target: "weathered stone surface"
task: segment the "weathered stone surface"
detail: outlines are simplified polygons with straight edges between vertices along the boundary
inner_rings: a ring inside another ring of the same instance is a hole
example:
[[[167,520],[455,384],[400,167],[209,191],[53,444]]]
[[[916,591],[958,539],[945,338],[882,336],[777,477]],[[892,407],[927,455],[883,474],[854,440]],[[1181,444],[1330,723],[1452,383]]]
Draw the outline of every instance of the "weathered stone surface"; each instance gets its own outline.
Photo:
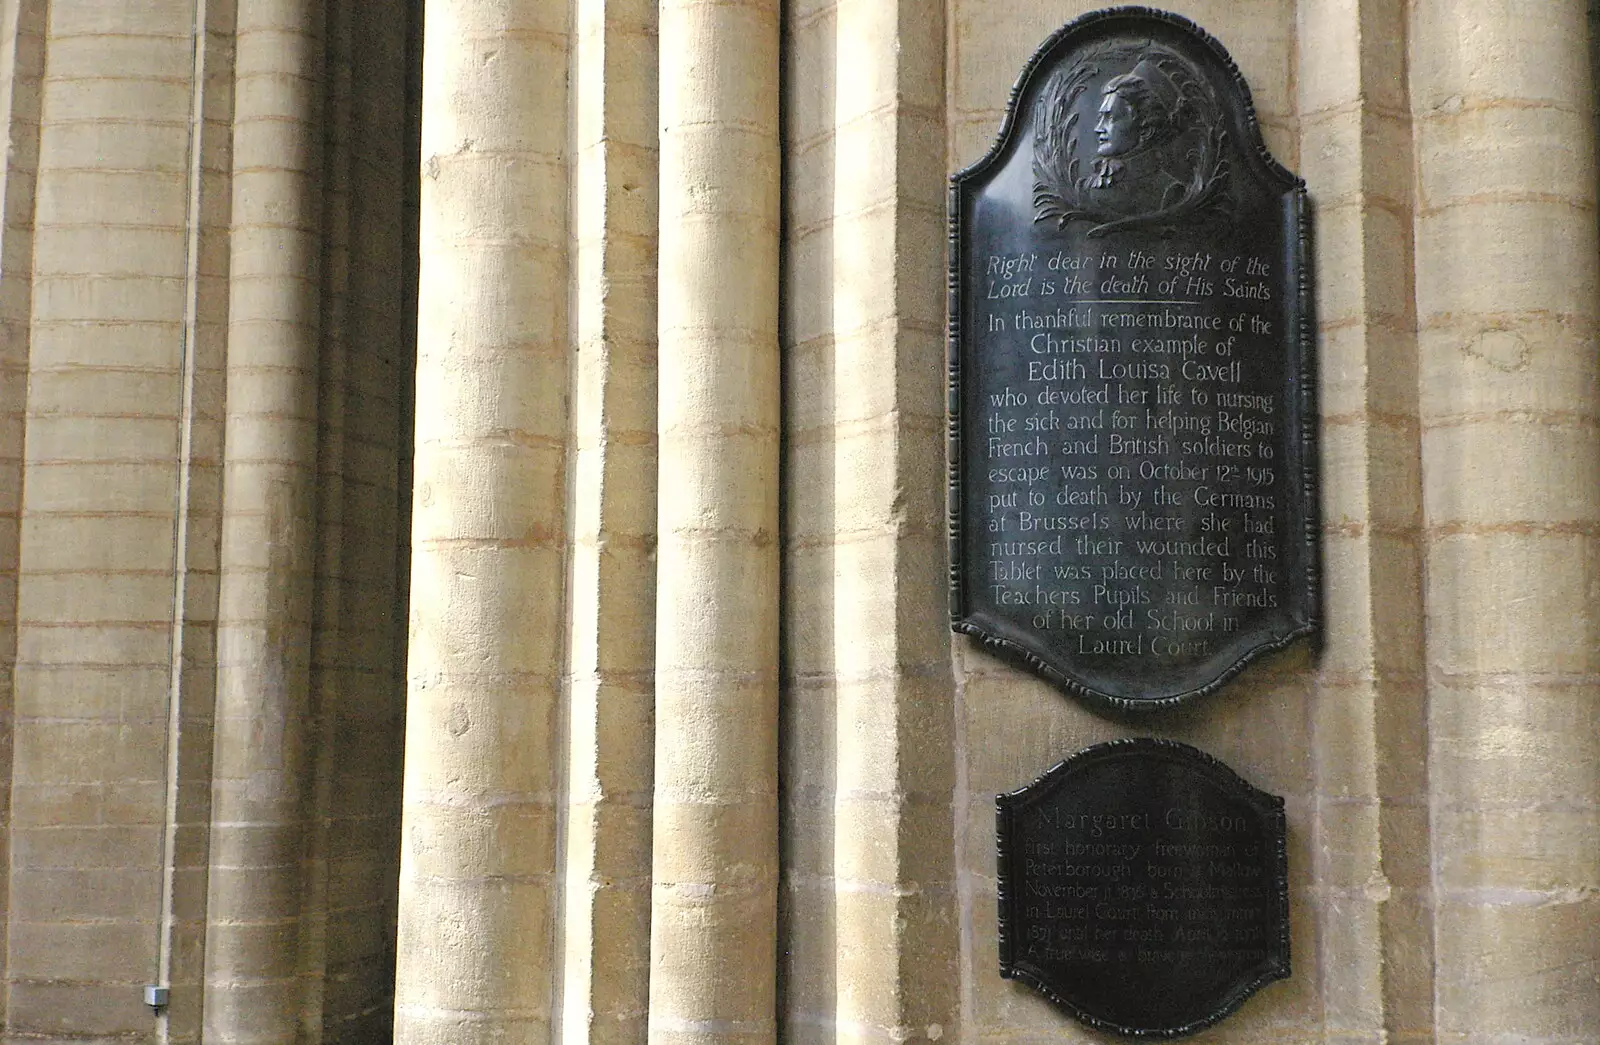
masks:
[[[32,1041],[156,1040],[142,984],[170,981],[169,1041],[197,1042],[204,1017],[235,1040],[380,1039],[401,951],[401,1041],[634,1044],[657,1038],[883,1042],[1082,1043],[1097,1039],[997,973],[992,797],[1082,747],[1129,733],[949,636],[945,610],[944,181],[991,144],[1016,70],[1042,39],[1095,2],[834,0],[677,6],[668,27],[648,0],[430,3],[426,76],[408,83],[408,4],[7,0],[0,9],[0,529],[0,738],[7,938],[0,1036]],[[1205,707],[1142,722],[1154,734],[1197,744],[1286,801],[1295,970],[1203,1039],[1238,1044],[1594,1040],[1595,783],[1596,435],[1593,101],[1583,4],[1376,0],[1173,0],[1240,63],[1271,151],[1306,179],[1316,218],[1318,368],[1326,646],[1265,659]],[[409,832],[400,835],[402,670],[410,673]],[[408,103],[430,120],[419,176],[410,174]],[[413,316],[425,335],[420,369],[409,355]],[[651,977],[652,897],[663,947]]]

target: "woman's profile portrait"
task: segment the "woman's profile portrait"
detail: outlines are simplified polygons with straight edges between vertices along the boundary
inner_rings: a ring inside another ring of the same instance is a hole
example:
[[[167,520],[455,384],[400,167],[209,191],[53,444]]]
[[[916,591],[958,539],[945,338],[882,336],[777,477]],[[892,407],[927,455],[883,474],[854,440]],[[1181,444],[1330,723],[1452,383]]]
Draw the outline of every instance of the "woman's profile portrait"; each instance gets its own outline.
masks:
[[[1060,228],[1075,218],[1096,221],[1093,235],[1131,224],[1181,221],[1218,199],[1227,177],[1224,149],[1226,138],[1219,108],[1205,79],[1186,58],[1163,46],[1150,44],[1092,56],[1052,76],[1039,96],[1034,116],[1035,221],[1055,221]]]

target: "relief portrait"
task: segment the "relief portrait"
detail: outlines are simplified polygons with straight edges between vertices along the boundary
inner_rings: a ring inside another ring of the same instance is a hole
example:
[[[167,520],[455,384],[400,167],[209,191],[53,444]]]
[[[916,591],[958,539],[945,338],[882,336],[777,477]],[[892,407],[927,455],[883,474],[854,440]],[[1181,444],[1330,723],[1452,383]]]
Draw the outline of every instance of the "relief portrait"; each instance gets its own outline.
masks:
[[[1201,219],[1227,203],[1227,135],[1221,110],[1209,84],[1189,60],[1158,44],[1092,51],[1074,66],[1057,71],[1042,88],[1034,112],[1034,219],[1061,228],[1076,220],[1092,222],[1091,237],[1131,226],[1172,227]]]

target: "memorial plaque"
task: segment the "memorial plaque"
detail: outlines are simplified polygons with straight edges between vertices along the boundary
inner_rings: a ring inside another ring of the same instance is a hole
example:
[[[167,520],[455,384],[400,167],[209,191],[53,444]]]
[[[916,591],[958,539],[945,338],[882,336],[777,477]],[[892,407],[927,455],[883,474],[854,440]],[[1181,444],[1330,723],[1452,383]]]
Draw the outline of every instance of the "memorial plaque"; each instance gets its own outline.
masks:
[[[1178,1037],[1211,1025],[1233,1012],[1261,985],[1290,975],[1286,838],[1282,799],[1255,789],[1211,756],[1179,743],[1137,738],[1090,748],[1057,766],[1031,785],[997,798],[1000,975],[1027,983],[1090,1026],[1136,1037]]]
[[[1080,697],[1121,709],[1168,705],[1215,690],[1255,658],[1317,630],[1318,565],[1307,207],[1303,184],[1271,158],[1262,141],[1246,84],[1221,44],[1184,18],[1139,7],[1085,15],[1057,32],[1033,56],[1015,85],[996,145],[983,160],[951,179],[950,503],[952,624]]]

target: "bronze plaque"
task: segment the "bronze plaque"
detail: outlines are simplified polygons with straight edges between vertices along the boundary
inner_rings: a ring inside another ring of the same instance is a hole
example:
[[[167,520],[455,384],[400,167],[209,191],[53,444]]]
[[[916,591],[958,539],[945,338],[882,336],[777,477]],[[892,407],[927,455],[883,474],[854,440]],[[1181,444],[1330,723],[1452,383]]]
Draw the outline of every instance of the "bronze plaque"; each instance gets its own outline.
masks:
[[[1078,1019],[1094,1027],[1132,1036],[1171,1038],[1197,1031],[1231,1014],[1259,987],[1290,974],[1286,830],[1282,799],[1255,789],[1217,760],[1181,743],[1143,739],[1116,741],[1089,749],[1060,764],[1031,785],[998,798],[999,972],[1038,989]]]
[[[952,625],[1080,697],[1119,709],[1161,707],[1213,691],[1253,660],[1317,629],[1319,559],[1307,203],[1303,183],[1266,153],[1245,82],[1221,44],[1185,18],[1141,8],[1117,8],[1085,16],[1060,29],[1033,55],[1014,88],[999,139],[987,157],[952,179],[949,367],[951,591]]]

